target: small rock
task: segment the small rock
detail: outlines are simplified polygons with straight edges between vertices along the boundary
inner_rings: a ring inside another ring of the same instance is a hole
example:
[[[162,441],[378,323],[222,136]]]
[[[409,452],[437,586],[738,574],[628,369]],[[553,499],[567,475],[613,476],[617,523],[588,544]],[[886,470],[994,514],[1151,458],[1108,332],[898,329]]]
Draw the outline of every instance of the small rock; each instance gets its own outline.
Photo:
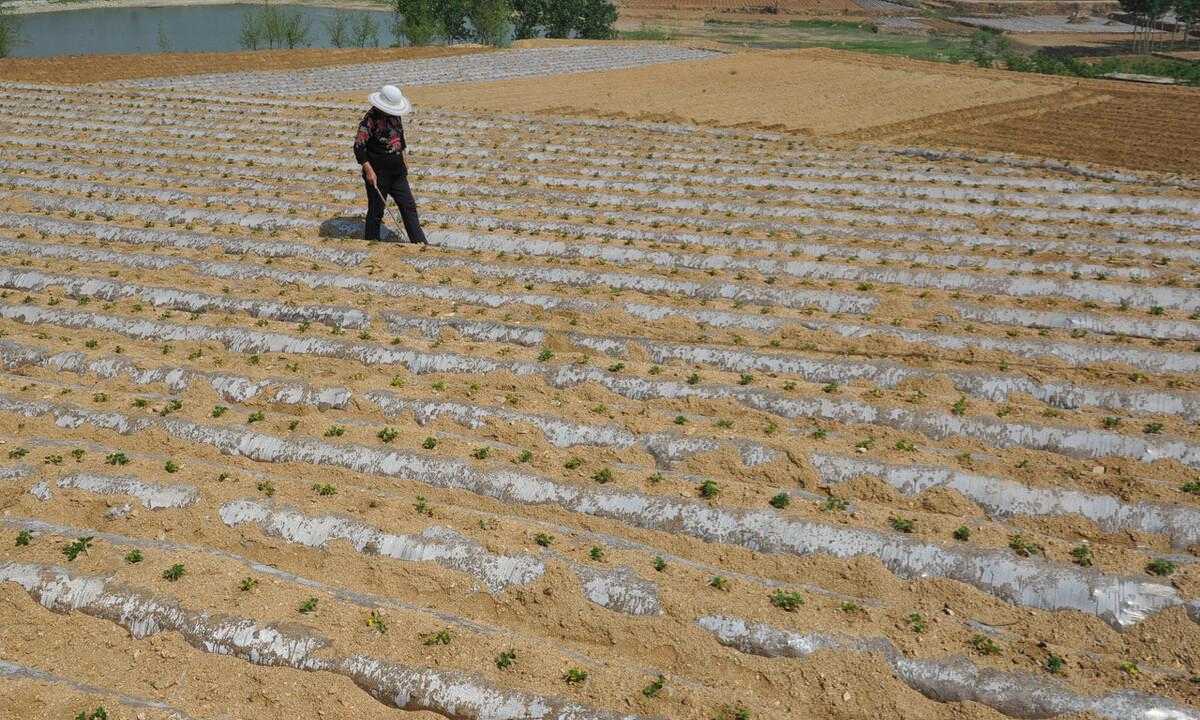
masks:
[[[1092,468],[1092,474],[1097,475],[1103,475],[1105,472],[1105,467],[1101,465],[1097,465]]]

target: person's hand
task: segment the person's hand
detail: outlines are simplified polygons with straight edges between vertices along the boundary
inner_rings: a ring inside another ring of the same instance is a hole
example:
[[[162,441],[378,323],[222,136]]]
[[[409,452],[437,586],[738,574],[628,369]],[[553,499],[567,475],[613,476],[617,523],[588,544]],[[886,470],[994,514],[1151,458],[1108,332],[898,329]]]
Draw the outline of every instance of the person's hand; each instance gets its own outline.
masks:
[[[377,176],[369,161],[362,164],[362,172],[364,179],[372,185],[377,187]]]

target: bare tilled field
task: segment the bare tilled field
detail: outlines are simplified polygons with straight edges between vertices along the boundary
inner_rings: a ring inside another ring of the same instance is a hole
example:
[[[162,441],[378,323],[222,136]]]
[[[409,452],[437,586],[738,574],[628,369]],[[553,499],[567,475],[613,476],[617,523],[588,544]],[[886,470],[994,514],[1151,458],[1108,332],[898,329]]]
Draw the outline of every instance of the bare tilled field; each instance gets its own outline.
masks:
[[[422,110],[408,123],[414,181],[432,246],[356,241],[361,188],[348,148],[358,104],[73,87],[77,112],[60,117],[61,87],[0,84],[0,533],[0,715],[60,718],[105,707],[109,717],[393,717],[502,718],[1102,718],[1128,720],[1200,719],[1200,435],[1200,203],[1195,181],[1016,156],[823,145],[780,135],[648,122]]]

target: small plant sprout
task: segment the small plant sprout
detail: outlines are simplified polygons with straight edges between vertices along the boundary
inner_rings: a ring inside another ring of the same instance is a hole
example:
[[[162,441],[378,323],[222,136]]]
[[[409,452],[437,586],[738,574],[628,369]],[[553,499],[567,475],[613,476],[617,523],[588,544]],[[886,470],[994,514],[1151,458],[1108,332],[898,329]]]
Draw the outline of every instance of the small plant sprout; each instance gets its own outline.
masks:
[[[848,601],[841,603],[840,608],[842,612],[851,615],[864,613],[865,612],[863,607],[857,603],[851,601]]]
[[[22,530],[17,533],[15,541],[15,546],[22,547],[30,545],[33,537],[31,532],[28,530]]]
[[[568,684],[580,684],[587,680],[588,674],[587,672],[579,668],[570,668],[564,672],[562,679]]]
[[[256,489],[267,497],[272,497],[276,491],[272,482],[268,480],[260,481],[256,484]]]
[[[130,461],[128,457],[123,452],[117,451],[107,455],[105,459],[105,464],[116,466],[122,466],[128,464]]]
[[[739,703],[733,706],[726,705],[721,707],[714,720],[750,720],[751,715],[749,710]]]
[[[927,622],[923,616],[919,613],[915,613],[908,614],[905,619],[911,631],[917,634],[921,634],[925,632],[927,628]]]
[[[423,496],[417,495],[413,506],[415,511],[419,514],[431,517],[433,516],[433,508],[428,504],[427,499]]]
[[[261,411],[255,411],[248,416],[246,420],[247,424],[251,424],[261,422],[265,419],[265,414]]]
[[[258,579],[251,577],[245,577],[238,583],[239,590],[243,592],[248,592],[254,589],[259,583]]]
[[[969,540],[971,535],[971,531],[967,526],[963,525],[955,529],[952,534],[953,538],[956,540],[964,542]]]
[[[821,509],[826,512],[839,512],[847,510],[849,506],[849,502],[847,500],[833,496],[828,496],[821,505]]]
[[[298,427],[301,421],[297,420],[293,420],[288,423],[287,427],[289,431],[295,431]]]
[[[967,408],[967,401],[965,396],[961,396],[951,407],[952,414],[959,416],[965,415]]]
[[[547,349],[542,349],[537,358],[539,362],[547,362],[553,358],[554,354],[551,350]]]
[[[488,458],[490,454],[490,448],[486,446],[482,446],[477,448],[472,452],[472,456],[476,459],[483,460]]]
[[[177,581],[186,574],[186,570],[184,564],[177,563],[163,571],[162,578],[168,581],[173,582]]]
[[[603,562],[605,558],[605,553],[602,547],[594,546],[589,549],[589,556],[591,560],[598,562]]]
[[[431,436],[430,437],[426,437],[422,443],[422,448],[429,450],[434,449],[437,444],[437,439]]]
[[[1129,660],[1125,660],[1120,663],[1118,667],[1119,670],[1131,676],[1135,676],[1139,674],[1140,670],[1136,662]]]
[[[673,419],[674,424],[682,426],[688,422],[687,418],[683,415],[678,415]]]
[[[517,458],[517,463],[527,463],[531,461],[533,454],[529,449],[525,449],[520,452]]]
[[[1044,554],[1044,550],[1042,546],[1026,539],[1019,533],[1010,536],[1008,545],[1019,557],[1028,557],[1038,554]]]
[[[969,643],[974,649],[982,655],[989,656],[1001,654],[1001,648],[996,642],[986,635],[980,634],[976,634],[971,637]]]
[[[913,533],[915,526],[915,520],[898,516],[893,516],[889,518],[889,525],[895,530],[902,533]]]
[[[92,545],[93,538],[91,535],[78,538],[74,541],[65,545],[62,550],[68,561],[73,561],[81,554],[86,554]]]
[[[53,465],[60,465],[63,463],[63,459],[62,455],[58,454],[51,454],[46,456],[43,460],[44,464]]]
[[[211,414],[211,418],[219,418],[225,414],[228,410],[227,406],[217,405],[212,408]]]
[[[1145,424],[1143,428],[1143,433],[1148,434],[1161,434],[1164,428],[1163,423],[1154,422]]]
[[[695,385],[699,383],[701,379],[699,374],[693,372],[687,377],[686,381],[688,385]]]
[[[1046,671],[1052,674],[1061,674],[1065,667],[1065,661],[1062,657],[1052,654],[1050,654],[1045,661],[1044,664]]]
[[[180,467],[174,460],[168,459],[164,464],[164,470],[168,473],[174,473],[178,471]]]
[[[770,596],[770,601],[772,605],[788,612],[793,612],[801,606],[805,602],[801,594],[795,591],[785,591],[781,589],[776,589]]]
[[[309,597],[300,603],[297,609],[298,612],[302,614],[309,614],[315,612],[317,608],[319,600],[315,597]]]
[[[598,483],[603,484],[610,482],[615,478],[610,468],[605,467],[599,470],[591,476],[592,480]]]
[[[642,689],[642,693],[645,698],[656,698],[665,686],[665,678],[660,673],[655,680]]]
[[[1165,559],[1159,558],[1151,561],[1145,566],[1146,572],[1152,575],[1163,577],[1172,575],[1178,569],[1175,563]]]
[[[20,459],[27,455],[29,451],[23,447],[18,447],[11,450],[6,454],[9,459]]]
[[[571,457],[564,463],[563,467],[568,470],[573,470],[578,468],[584,464],[582,460],[576,457]]]
[[[441,629],[433,633],[422,634],[423,644],[427,646],[448,645],[452,642],[452,634],[446,629]]]
[[[700,497],[707,499],[715,498],[720,493],[720,489],[717,483],[712,480],[706,480],[697,486],[697,492]]]
[[[125,562],[129,564],[135,564],[140,563],[144,559],[141,551],[137,549],[133,549],[127,553],[124,557]]]
[[[1093,555],[1089,546],[1084,543],[1073,548],[1070,553],[1074,563],[1084,567],[1090,567],[1093,563]]]
[[[70,454],[76,462],[82,462],[83,459],[86,453],[86,451],[80,448],[76,448],[71,450]]]
[[[390,443],[394,441],[398,435],[398,431],[391,427],[385,427],[377,433],[377,438],[384,443]]]
[[[902,439],[896,442],[894,447],[897,450],[905,452],[913,452],[916,448],[914,443],[908,440]]]
[[[98,706],[89,714],[85,711],[81,711],[75,716],[75,720],[108,720],[109,716],[104,706]]]
[[[663,557],[659,556],[655,556],[652,562],[653,568],[658,572],[663,572],[667,567],[667,563]]]
[[[330,484],[327,483],[323,484],[313,484],[311,489],[320,496],[331,496],[337,493],[336,487]]]
[[[710,587],[723,591],[730,591],[731,583],[728,579],[722,576],[713,576],[708,583]]]
[[[782,510],[788,507],[790,503],[790,496],[784,492],[780,492],[772,497],[768,502],[770,506],[778,510]]]
[[[384,622],[382,614],[379,614],[379,610],[372,610],[370,616],[367,616],[367,628],[370,628],[382,635],[388,632],[388,623]]]
[[[1182,492],[1196,495],[1200,495],[1200,480],[1195,481],[1188,481],[1179,487]]]
[[[549,547],[554,541],[553,536],[543,533],[538,533],[534,535],[534,542],[541,547]]]
[[[752,383],[754,379],[753,375],[746,373],[741,373],[739,377],[738,385],[748,385]]]
[[[515,650],[510,648],[510,649],[503,651],[496,656],[495,662],[497,669],[507,669],[512,666],[517,656]]]
[[[344,435],[346,428],[338,425],[332,425],[326,429],[324,433],[324,437],[340,437]]]

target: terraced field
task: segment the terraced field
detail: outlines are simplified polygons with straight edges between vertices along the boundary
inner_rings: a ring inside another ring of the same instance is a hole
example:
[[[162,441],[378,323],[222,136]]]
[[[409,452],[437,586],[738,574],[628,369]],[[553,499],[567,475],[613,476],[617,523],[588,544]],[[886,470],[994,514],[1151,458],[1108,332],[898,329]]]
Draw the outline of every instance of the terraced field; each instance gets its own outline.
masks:
[[[432,246],[356,241],[361,188],[348,149],[358,105],[83,86],[71,90],[79,112],[60,117],[61,87],[0,84],[0,503],[0,715],[63,718],[104,706],[111,717],[287,717],[610,718],[1200,718],[1200,440],[1199,189],[1194,181],[1024,158],[898,148],[826,146],[777,135],[643,122],[423,111],[410,124],[414,181]]]

